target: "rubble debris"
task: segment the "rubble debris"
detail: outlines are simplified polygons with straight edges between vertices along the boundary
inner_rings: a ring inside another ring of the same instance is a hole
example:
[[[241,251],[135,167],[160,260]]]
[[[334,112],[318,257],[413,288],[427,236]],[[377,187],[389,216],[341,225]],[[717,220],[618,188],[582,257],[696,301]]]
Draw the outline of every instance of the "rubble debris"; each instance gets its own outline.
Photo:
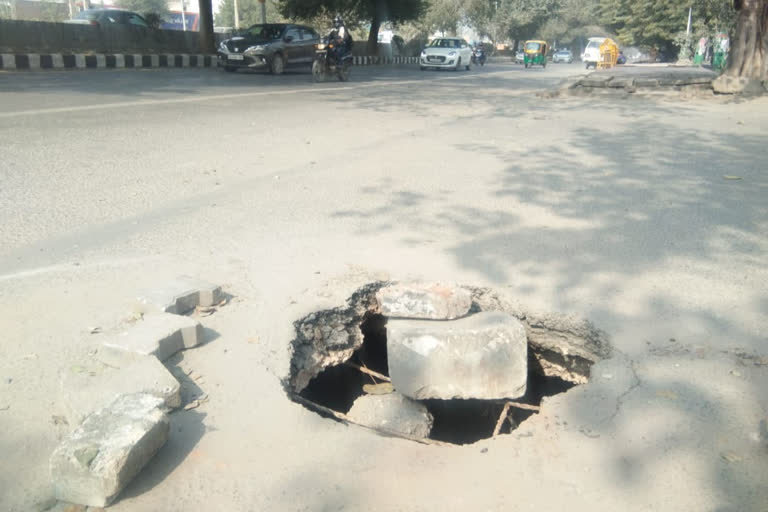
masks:
[[[208,307],[221,303],[223,298],[221,287],[204,281],[185,276],[182,276],[144,292],[138,298],[138,304],[144,312],[161,312],[182,315],[194,310],[197,306]]]
[[[465,316],[470,310],[472,303],[472,298],[469,291],[458,286],[440,283],[423,283],[415,282],[394,284],[381,288],[376,294],[376,298],[381,314],[391,318],[427,319],[438,320],[450,320]]]
[[[97,507],[108,506],[166,442],[169,434],[169,420],[162,408],[162,400],[151,395],[139,393],[120,396],[107,407],[92,414],[59,445],[52,455],[50,461],[50,472],[55,495],[58,500]]]
[[[146,355],[154,355],[162,362],[180,350],[194,347],[202,342],[204,335],[202,324],[188,317],[165,313],[146,315],[142,321],[137,323],[129,329],[111,338],[102,344],[109,349],[120,350]]]

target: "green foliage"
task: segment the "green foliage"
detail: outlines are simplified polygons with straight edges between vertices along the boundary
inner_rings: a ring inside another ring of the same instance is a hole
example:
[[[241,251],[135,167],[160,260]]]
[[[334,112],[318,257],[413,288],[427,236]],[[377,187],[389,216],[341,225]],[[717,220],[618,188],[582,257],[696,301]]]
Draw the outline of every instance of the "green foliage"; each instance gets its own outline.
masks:
[[[465,0],[431,0],[428,8],[420,23],[424,33],[429,34],[433,33],[437,31],[453,35],[456,33],[465,16],[464,8]]]
[[[12,19],[14,16],[14,10],[12,4],[9,2],[4,2],[0,1],[0,19]]]
[[[687,3],[673,2],[666,0],[600,0],[600,18],[603,23],[615,31],[622,44],[649,46],[670,49],[674,46],[684,49],[684,54],[687,47],[702,36],[711,37],[718,31],[732,32],[735,21],[735,15],[730,2],[722,0],[693,0]],[[692,33],[690,37],[685,36],[689,7],[692,7]]]
[[[255,24],[261,23],[261,6],[257,0],[237,0],[240,25],[241,28],[246,28]],[[234,0],[224,0],[220,5],[217,13],[215,13],[215,22],[216,26],[227,27],[234,27]],[[280,12],[280,4],[278,0],[267,0],[266,5],[266,17],[268,23],[279,23],[287,21],[286,17]]]
[[[428,5],[426,0],[281,0],[281,11],[286,17],[307,19],[317,17],[331,18],[337,13],[342,15],[347,23],[352,25],[367,22],[389,22],[396,24],[420,18],[425,12]]]
[[[162,19],[164,17],[168,14],[168,9],[166,0],[118,0],[116,3],[117,6],[140,14],[146,18],[148,15],[152,14],[156,15]]]
[[[548,21],[557,16],[562,0],[466,0],[467,20],[481,35],[486,36],[495,41],[510,39],[522,40],[537,37],[539,29]]]

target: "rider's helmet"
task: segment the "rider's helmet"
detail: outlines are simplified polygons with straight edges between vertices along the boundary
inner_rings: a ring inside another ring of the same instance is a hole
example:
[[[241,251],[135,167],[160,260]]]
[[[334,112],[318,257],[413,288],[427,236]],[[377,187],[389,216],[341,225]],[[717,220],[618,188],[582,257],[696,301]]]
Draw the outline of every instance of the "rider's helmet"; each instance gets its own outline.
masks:
[[[343,20],[341,16],[339,15],[337,15],[334,19],[334,26],[337,30],[338,29],[344,25]]]

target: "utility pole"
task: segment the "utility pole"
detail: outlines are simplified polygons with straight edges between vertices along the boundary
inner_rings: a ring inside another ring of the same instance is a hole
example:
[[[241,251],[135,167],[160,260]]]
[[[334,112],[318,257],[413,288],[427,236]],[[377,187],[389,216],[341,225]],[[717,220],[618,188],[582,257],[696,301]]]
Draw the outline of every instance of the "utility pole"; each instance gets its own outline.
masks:
[[[693,6],[689,7],[689,13],[686,33],[689,37],[691,32],[692,18],[692,7]]]
[[[235,29],[239,29],[240,24],[239,23],[239,17],[238,0],[233,0],[234,16],[234,27]]]
[[[266,24],[266,0],[259,0],[261,11],[261,20],[262,24]]]
[[[187,31],[186,15],[185,8],[185,0],[181,0],[181,5],[182,23],[183,31]]]

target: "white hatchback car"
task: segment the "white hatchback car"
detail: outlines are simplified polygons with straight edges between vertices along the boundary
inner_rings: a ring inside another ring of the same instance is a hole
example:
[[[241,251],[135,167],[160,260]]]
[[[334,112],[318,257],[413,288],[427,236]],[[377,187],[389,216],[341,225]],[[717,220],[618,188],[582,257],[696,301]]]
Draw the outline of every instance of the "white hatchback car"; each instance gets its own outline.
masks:
[[[420,54],[420,68],[422,71],[428,68],[446,68],[458,70],[463,66],[466,70],[470,70],[471,63],[472,51],[465,39],[444,37],[431,40]]]

